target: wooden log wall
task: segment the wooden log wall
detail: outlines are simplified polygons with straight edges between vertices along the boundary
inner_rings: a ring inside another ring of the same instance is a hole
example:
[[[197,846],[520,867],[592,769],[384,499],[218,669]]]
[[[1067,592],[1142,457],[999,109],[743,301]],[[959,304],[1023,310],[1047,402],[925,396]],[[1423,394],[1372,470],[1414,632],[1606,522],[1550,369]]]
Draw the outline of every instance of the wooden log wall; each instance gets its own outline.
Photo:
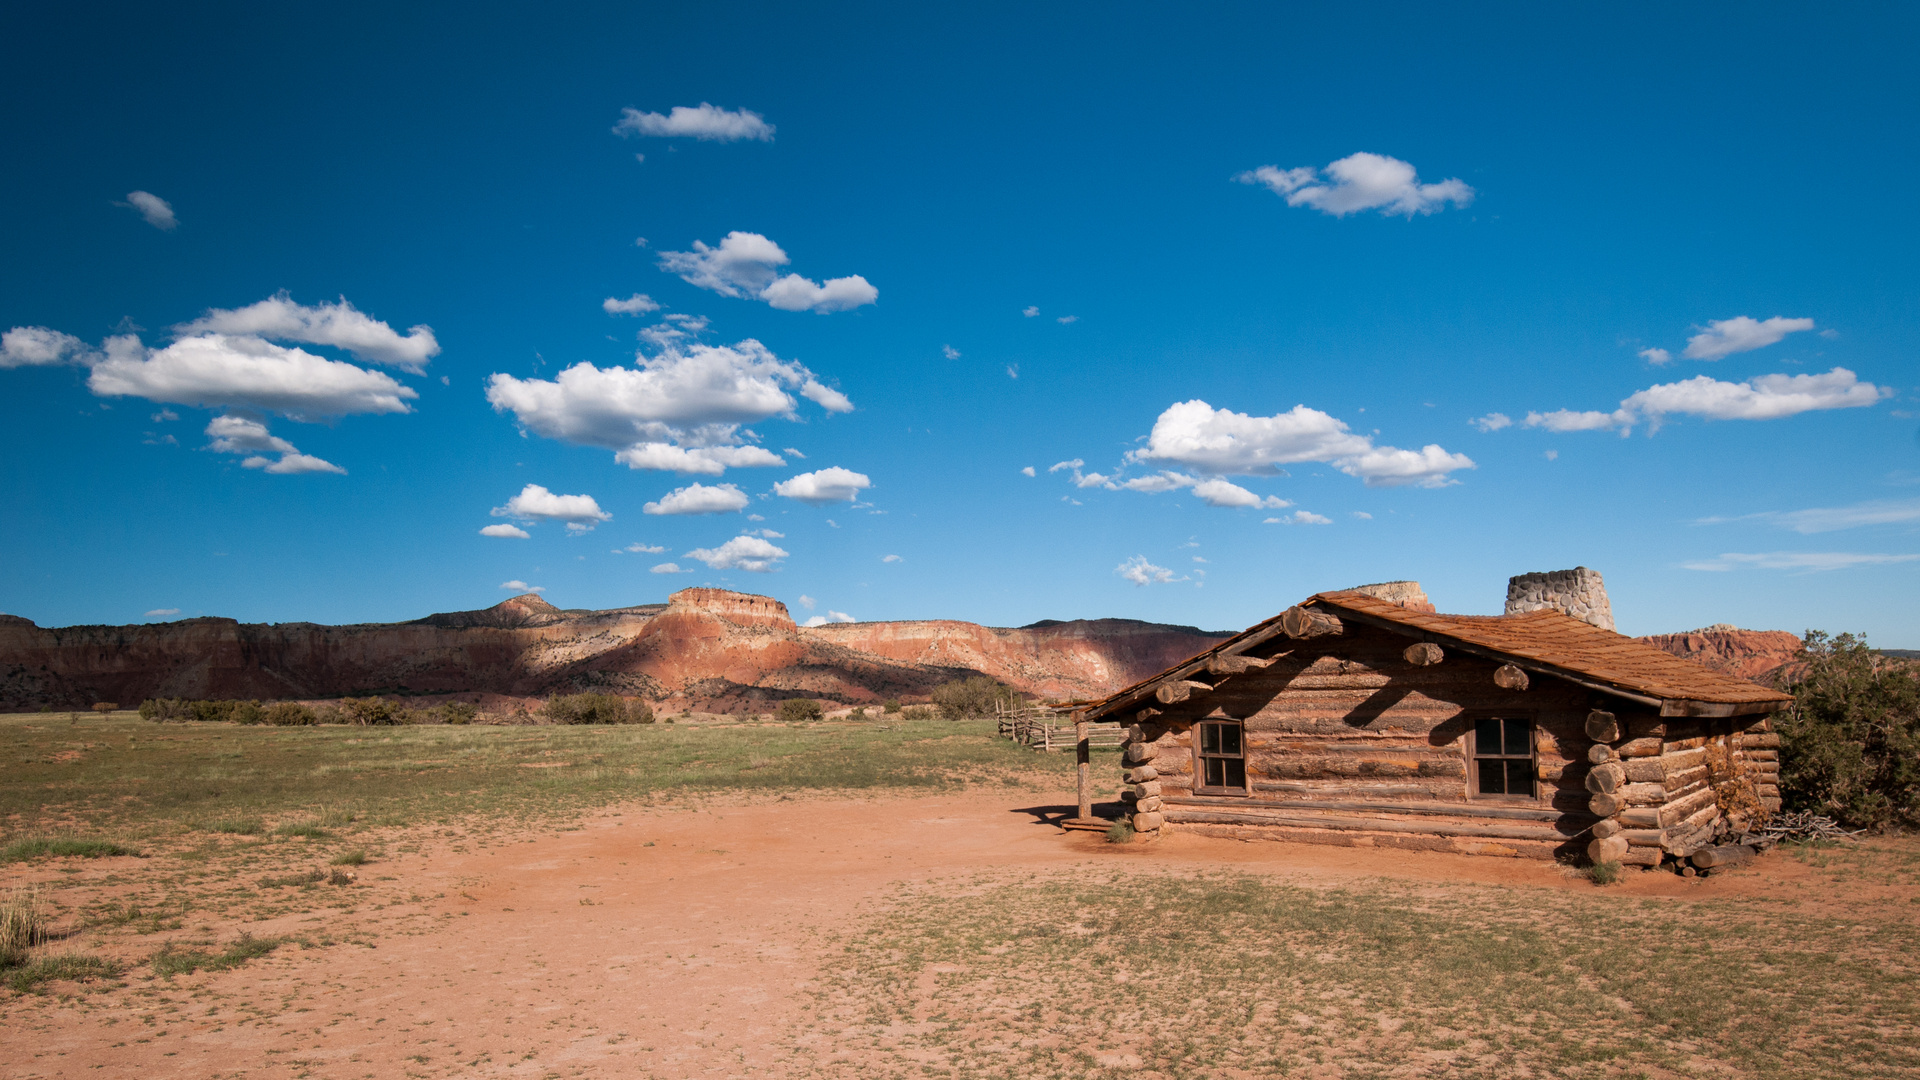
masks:
[[[1167,824],[1230,835],[1262,835],[1321,842],[1544,856],[1578,850],[1595,818],[1588,808],[1589,740],[1581,730],[1593,696],[1589,690],[1542,676],[1501,686],[1494,677],[1501,664],[1455,651],[1410,648],[1408,636],[1347,622],[1338,634],[1320,631],[1305,640],[1279,637],[1249,652],[1269,664],[1211,678],[1180,701],[1150,700],[1131,719],[1126,757],[1135,834],[1149,839]],[[1538,798],[1519,800],[1482,797],[1470,793],[1466,738],[1475,717],[1500,714],[1534,721]],[[1193,724],[1207,718],[1243,721],[1250,792],[1244,796],[1195,793]],[[1629,784],[1629,797],[1645,801],[1655,792]]]

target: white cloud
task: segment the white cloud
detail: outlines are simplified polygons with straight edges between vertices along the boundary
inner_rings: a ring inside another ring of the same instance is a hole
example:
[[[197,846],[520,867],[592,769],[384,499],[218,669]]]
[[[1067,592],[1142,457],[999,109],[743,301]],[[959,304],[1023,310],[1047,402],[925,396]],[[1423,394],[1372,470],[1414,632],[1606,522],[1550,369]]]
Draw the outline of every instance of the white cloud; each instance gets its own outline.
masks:
[[[270,474],[289,475],[320,473],[347,474],[345,469],[317,457],[300,453],[290,442],[272,435],[264,424],[256,420],[232,415],[222,415],[212,419],[204,432],[212,439],[207,449],[220,453],[257,455],[245,458],[241,463],[244,468],[262,470]],[[275,453],[281,456],[276,460],[261,455]]]
[[[1291,525],[1327,525],[1332,523],[1330,518],[1304,510],[1297,510],[1295,513],[1281,517],[1270,518],[1264,519],[1263,523]]]
[[[125,203],[120,204],[137,210],[148,224],[164,231],[170,231],[176,228],[178,223],[174,210],[168,201],[144,190],[137,190],[127,194]]]
[[[537,593],[545,591],[544,587],[534,586],[517,579],[501,583],[500,588],[524,593],[528,592]]]
[[[419,374],[440,348],[430,327],[416,324],[403,336],[386,323],[360,312],[343,298],[337,303],[308,307],[292,301],[287,293],[282,292],[263,301],[235,310],[212,309],[200,318],[175,328],[182,335],[217,334],[284,340],[343,348],[361,359]]]
[[[602,307],[608,315],[639,315],[658,310],[660,305],[644,294],[636,293],[625,300],[609,297],[603,300]]]
[[[48,365],[67,363],[88,363],[90,358],[98,359],[81,339],[43,327],[25,327],[17,326],[0,335],[0,368]]]
[[[897,563],[903,561],[902,557],[896,554],[889,554],[882,557],[881,560],[884,563]]]
[[[180,419],[179,415],[170,409],[163,408],[163,409],[151,415],[151,420],[157,423],[171,421],[176,421]]]
[[[1363,520],[1371,520],[1373,516],[1370,513],[1362,511],[1350,511],[1352,517]]]
[[[524,530],[511,524],[502,523],[486,526],[479,530],[479,535],[495,538],[509,538],[530,539],[530,534]]]
[[[1650,347],[1639,351],[1637,355],[1651,364],[1658,366],[1667,364],[1671,362],[1672,356],[1666,349]]]
[[[1216,478],[1195,483],[1193,487],[1194,493],[1210,506],[1236,508],[1281,508],[1290,504],[1286,501],[1273,496],[1261,497],[1224,479]]]
[[[1784,512],[1768,512],[1737,518],[1703,518],[1696,524],[1721,524],[1729,521],[1761,519],[1802,534],[1814,534],[1875,525],[1920,522],[1920,499],[1873,500],[1842,507],[1814,508]]]
[[[779,495],[814,505],[823,505],[834,502],[853,501],[861,490],[871,487],[871,481],[868,476],[836,466],[808,473],[800,474],[774,485],[772,490]]]
[[[585,361],[561,371],[553,380],[521,379],[500,372],[491,375],[486,397],[497,411],[511,411],[522,426],[550,439],[617,450],[616,459],[636,469],[657,469],[700,475],[719,475],[728,467],[783,465],[783,459],[761,447],[743,445],[742,424],[793,414],[798,403],[792,390],[832,411],[851,411],[847,397],[826,387],[802,364],[781,360],[757,340],[747,339],[730,346],[667,347],[655,357],[637,356],[637,367],[599,368]]]
[[[853,623],[858,621],[852,616],[845,613],[829,609],[826,615],[816,615],[809,618],[802,626],[809,627],[817,627],[827,625],[831,623]]]
[[[1815,327],[1814,319],[1775,317],[1760,321],[1744,315],[1730,319],[1710,321],[1704,331],[1689,338],[1683,356],[1692,359],[1713,361],[1736,353],[1755,350],[1778,342],[1791,333],[1811,330]]]
[[[798,599],[799,604],[806,609],[811,610],[816,606],[817,601],[810,596],[802,594]]]
[[[802,460],[806,459],[808,455],[792,447],[786,447],[782,452]]]
[[[1010,379],[1017,380],[1019,377],[1019,364],[1007,364],[1005,368],[1007,374]]]
[[[684,571],[675,562],[667,562],[651,567],[649,572],[657,574],[674,574],[691,571]]]
[[[1763,420],[1785,418],[1809,411],[1871,406],[1894,392],[1859,380],[1852,371],[1838,367],[1819,375],[1766,374],[1740,383],[1719,381],[1703,375],[1671,384],[1658,384],[1628,396],[1614,412],[1558,410],[1550,413],[1529,413],[1524,424],[1558,432],[1619,428],[1624,436],[1635,423],[1646,422],[1655,431],[1666,416],[1692,415],[1721,420]]]
[[[164,608],[151,610],[145,613],[145,617],[152,618],[176,615],[180,613],[180,609],[176,608]]]
[[[656,502],[647,502],[643,509],[648,515],[689,515],[734,512],[744,508],[750,501],[748,496],[733,484],[703,485],[696,482],[671,492]]]
[[[962,353],[950,345],[943,345],[942,349],[942,353],[945,358],[949,360],[955,360],[961,358]]]
[[[658,554],[665,550],[665,546],[649,545],[640,542],[636,542],[627,546],[624,551],[630,553]]]
[[[156,402],[277,412],[297,418],[336,416],[359,413],[407,413],[417,392],[383,373],[263,341],[256,337],[208,334],[184,338],[151,353],[133,336],[107,338],[104,357],[95,362],[87,385],[98,396],[138,396]]]
[[[743,535],[755,535],[769,539],[777,539],[784,538],[785,534],[769,528],[763,528],[756,530],[749,530]]]
[[[829,312],[846,310],[877,302],[878,290],[860,275],[829,279],[822,285],[796,274],[779,275],[777,268],[788,264],[791,258],[774,242],[759,233],[731,231],[715,248],[696,240],[691,252],[662,252],[660,266],[694,285],[729,297],[761,299],[779,310]]]
[[[1361,151],[1329,164],[1322,170],[1304,167],[1283,170],[1271,165],[1238,174],[1234,179],[1241,183],[1264,185],[1293,206],[1307,206],[1336,217],[1377,208],[1384,215],[1433,214],[1449,202],[1460,208],[1470,204],[1476,192],[1457,177],[1432,184],[1421,184],[1413,165],[1391,157]]]
[[[1040,308],[1037,306],[1028,306],[1022,310],[1023,316],[1030,318],[1040,315]]]
[[[1075,315],[1070,315],[1057,318],[1056,322],[1063,325],[1070,325],[1079,321],[1079,316]]]
[[[787,557],[787,552],[762,538],[744,535],[733,538],[715,549],[697,549],[687,552],[685,556],[702,562],[714,570],[738,569],[759,573],[771,572],[778,561]]]
[[[1051,473],[1066,469],[1077,470],[1081,468],[1085,463],[1083,459],[1077,458],[1059,462],[1049,467],[1048,472]]]
[[[1183,577],[1176,577],[1170,569],[1152,564],[1143,555],[1136,555],[1116,567],[1115,573],[1138,586],[1144,586],[1154,583],[1170,583],[1187,579]]]
[[[557,494],[540,485],[528,484],[504,505],[491,510],[492,516],[532,520],[562,521],[566,523],[571,532],[591,531],[598,523],[610,520],[612,515],[602,510],[592,496]]]
[[[1558,451],[1553,449],[1549,449],[1543,452],[1543,456],[1546,460],[1551,461],[1557,460],[1558,455]]]
[[[1773,552],[1769,553],[1724,553],[1712,559],[1683,563],[1683,568],[1701,571],[1728,571],[1740,569],[1777,569],[1813,572],[1837,570],[1869,565],[1884,565],[1920,560],[1920,554],[1898,554]]]
[[[1022,467],[1020,471],[1022,475],[1029,477],[1036,477],[1036,472],[1033,466]]]
[[[1505,414],[1498,412],[1492,412],[1468,422],[1483,433],[1489,433],[1509,427],[1513,422],[1511,418]]]
[[[666,114],[644,112],[630,107],[622,109],[622,117],[612,129],[615,134],[657,137],[689,137],[705,141],[727,142],[745,140],[772,141],[776,130],[762,115],[746,109],[729,110],[703,102],[697,107],[675,106]]]
[[[1127,460],[1143,462],[1168,461],[1216,475],[1284,476],[1281,465],[1310,461],[1326,463],[1373,486],[1419,485],[1432,488],[1449,484],[1447,473],[1476,466],[1465,454],[1450,454],[1432,443],[1418,451],[1374,446],[1371,438],[1351,432],[1343,421],[1303,405],[1272,417],[1257,417],[1215,408],[1197,399],[1170,406],[1158,417],[1143,449],[1128,452]]]

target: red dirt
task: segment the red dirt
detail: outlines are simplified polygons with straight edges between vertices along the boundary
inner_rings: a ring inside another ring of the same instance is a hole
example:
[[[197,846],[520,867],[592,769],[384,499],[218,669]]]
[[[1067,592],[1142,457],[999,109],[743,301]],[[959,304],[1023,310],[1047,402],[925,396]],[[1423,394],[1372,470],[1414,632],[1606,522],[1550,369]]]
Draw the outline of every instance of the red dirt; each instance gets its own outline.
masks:
[[[617,808],[572,831],[538,831],[474,852],[446,840],[360,867],[361,889],[388,875],[423,900],[388,908],[374,946],[342,944],[310,950],[287,948],[233,971],[148,982],[137,972],[126,989],[1,1001],[0,1076],[205,1077],[216,1075],[356,1077],[445,1076],[745,1076],[782,1072],[781,1054],[801,1022],[812,973],[833,961],[824,935],[873,914],[897,885],[989,872],[1058,871],[1123,862],[1241,870],[1305,884],[1336,885],[1380,877],[1423,883],[1596,891],[1558,865],[1523,860],[1226,840],[1176,834],[1153,845],[1112,846],[1096,833],[1063,833],[1041,819],[1072,812],[1066,798],[991,801],[973,796],[779,801],[705,809]],[[1775,854],[1755,868],[1696,882],[1661,873],[1635,873],[1601,895],[1621,898],[1774,895],[1816,900],[1808,867]],[[221,930],[217,937],[320,932],[308,916]]]

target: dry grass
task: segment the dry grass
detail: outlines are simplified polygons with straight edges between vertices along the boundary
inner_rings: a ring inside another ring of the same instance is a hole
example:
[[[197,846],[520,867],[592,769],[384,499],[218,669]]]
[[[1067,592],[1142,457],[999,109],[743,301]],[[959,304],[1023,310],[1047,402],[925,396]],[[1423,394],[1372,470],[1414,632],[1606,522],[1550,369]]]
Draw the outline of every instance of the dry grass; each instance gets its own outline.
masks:
[[[23,962],[30,948],[42,942],[46,935],[46,919],[42,895],[37,888],[15,888],[0,903],[0,968],[12,966]]]
[[[1770,902],[1646,901],[1481,887],[1422,889],[1385,881],[1361,890],[1301,888],[1226,873],[1196,879],[1152,873],[1090,880],[984,882],[903,896],[869,931],[849,938],[819,997],[817,1018],[794,1063],[836,1075],[857,1056],[864,1076],[953,1078],[1282,1076],[1351,1077],[1588,1077],[1729,1075],[1816,1080],[1920,1074],[1920,930],[1899,916],[1869,924],[1804,916]]]

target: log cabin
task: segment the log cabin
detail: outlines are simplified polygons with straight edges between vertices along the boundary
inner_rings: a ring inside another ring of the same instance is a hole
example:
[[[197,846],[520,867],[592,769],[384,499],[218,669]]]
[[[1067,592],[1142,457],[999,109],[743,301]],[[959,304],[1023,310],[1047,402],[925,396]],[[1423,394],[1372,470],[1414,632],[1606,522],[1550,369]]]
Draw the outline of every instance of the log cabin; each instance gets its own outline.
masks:
[[[1235,837],[1531,857],[1572,857],[1650,867],[1710,851],[1779,805],[1777,748],[1768,716],[1792,700],[1778,691],[1711,670],[1615,632],[1598,574],[1584,568],[1513,579],[1505,616],[1438,614],[1414,582],[1321,593],[1169,669],[1076,710],[1076,720],[1127,722],[1122,800],[1136,839],[1152,840],[1173,829]],[[1539,589],[1543,578],[1577,582],[1576,589]]]

